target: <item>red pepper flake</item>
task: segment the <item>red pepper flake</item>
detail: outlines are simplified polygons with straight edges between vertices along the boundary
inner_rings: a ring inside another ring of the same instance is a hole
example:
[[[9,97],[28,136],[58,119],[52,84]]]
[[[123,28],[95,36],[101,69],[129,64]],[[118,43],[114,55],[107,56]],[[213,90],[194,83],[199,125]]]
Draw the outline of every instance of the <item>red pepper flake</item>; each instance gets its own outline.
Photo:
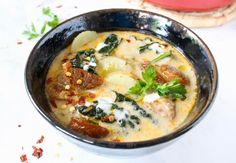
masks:
[[[85,96],[81,96],[78,101],[78,104],[83,105],[84,105],[86,101],[86,97]]]
[[[34,150],[32,154],[33,156],[38,158],[38,160],[41,156],[42,158],[43,152],[42,148],[38,148],[34,146],[32,146],[33,150]]]
[[[22,41],[17,41],[18,46],[19,45],[23,43]]]
[[[131,41],[130,39],[126,39],[126,40],[129,44]]]
[[[27,156],[26,154],[22,154],[20,157],[21,162],[25,162],[28,161]]]
[[[75,96],[76,94],[75,93],[71,91],[71,93],[70,91],[68,96]]]
[[[56,108],[57,108],[57,105],[55,99],[51,99],[49,100],[52,106]]]
[[[20,128],[21,126],[19,123],[18,127]]]
[[[64,5],[59,5],[57,6],[56,7],[56,8],[60,8]]]
[[[38,141],[37,139],[36,145],[37,144],[39,144],[43,142],[44,138],[43,134]]]
[[[64,58],[62,61],[62,63],[64,63],[68,61],[68,58]]]
[[[96,96],[96,94],[89,92],[88,96],[90,97],[88,98],[95,98]]]
[[[73,99],[72,98],[68,98],[66,102],[66,104],[69,104],[73,103]]]
[[[46,84],[49,84],[53,81],[51,77],[50,77],[46,80]]]

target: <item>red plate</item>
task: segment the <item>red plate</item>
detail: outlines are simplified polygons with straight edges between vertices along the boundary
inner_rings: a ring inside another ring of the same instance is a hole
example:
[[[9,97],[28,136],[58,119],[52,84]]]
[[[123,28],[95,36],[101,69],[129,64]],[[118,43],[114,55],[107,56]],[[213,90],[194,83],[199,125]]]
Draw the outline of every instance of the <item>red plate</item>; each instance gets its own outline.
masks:
[[[235,0],[146,0],[144,1],[149,2],[157,6],[162,7],[168,9],[182,11],[195,11],[199,12],[204,11],[209,11],[218,9],[226,6],[232,3]]]

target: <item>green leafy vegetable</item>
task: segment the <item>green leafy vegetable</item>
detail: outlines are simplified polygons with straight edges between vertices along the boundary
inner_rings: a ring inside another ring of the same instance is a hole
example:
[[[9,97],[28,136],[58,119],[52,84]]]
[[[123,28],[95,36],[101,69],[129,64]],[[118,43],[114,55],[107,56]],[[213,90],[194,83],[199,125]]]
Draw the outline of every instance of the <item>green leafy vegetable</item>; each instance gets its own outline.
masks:
[[[161,84],[157,83],[155,79],[156,77],[156,72],[153,66],[149,66],[149,67],[145,69],[145,70],[142,74],[144,81],[140,80],[132,87],[129,89],[129,93],[135,94],[140,96],[139,97],[138,100],[142,99],[146,93],[148,91],[157,92],[160,96],[169,97],[173,99],[177,99],[177,98],[181,99],[185,99],[186,97],[185,95],[187,92],[184,85],[181,84],[179,78],[177,78],[174,80],[167,83]]]
[[[116,97],[115,102],[122,102],[126,101],[131,103],[134,107],[134,110],[138,112],[139,112],[140,115],[147,118],[151,118],[152,120],[152,118],[151,114],[148,113],[144,110],[146,109],[141,108],[137,103],[137,102],[132,99],[121,94],[117,92],[114,93],[116,93]]]
[[[120,44],[121,40],[119,40],[116,34],[112,34],[110,35],[106,38],[104,42],[105,46],[101,48],[98,52],[101,53],[105,54],[109,54]]]
[[[149,45],[150,47],[153,43],[154,45],[154,42],[147,44],[143,46],[140,46],[139,48],[139,52],[140,54],[144,52],[145,50],[149,49]]]
[[[79,51],[74,59],[71,60],[72,67],[76,68],[80,68],[86,70],[86,71],[91,73],[96,74],[95,67],[96,69],[96,59],[94,54],[95,52],[95,50],[91,48],[91,49]]]
[[[32,28],[28,28],[27,26],[27,30],[26,30],[22,33],[27,36],[29,40],[34,39],[38,37],[43,35],[45,33],[47,26],[51,28],[53,28],[59,24],[59,20],[57,16],[58,15],[53,14],[50,9],[49,7],[47,8],[43,8],[42,10],[42,14],[48,17],[51,20],[45,20],[42,27],[41,26],[40,33],[37,32],[36,29],[35,25],[32,22],[31,27]]]

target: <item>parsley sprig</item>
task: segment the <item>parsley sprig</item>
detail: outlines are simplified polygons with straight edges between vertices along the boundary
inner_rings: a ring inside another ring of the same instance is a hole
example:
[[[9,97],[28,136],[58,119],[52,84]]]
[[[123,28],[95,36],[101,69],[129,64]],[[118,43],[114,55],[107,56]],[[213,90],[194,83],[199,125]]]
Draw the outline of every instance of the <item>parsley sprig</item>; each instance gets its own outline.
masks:
[[[154,66],[150,65],[150,66],[146,68],[144,72],[142,72],[142,76],[144,80],[139,80],[134,86],[129,89],[129,93],[133,94],[140,95],[138,99],[139,100],[140,100],[145,96],[146,92],[157,92],[160,96],[169,97],[173,99],[185,99],[186,97],[185,95],[187,92],[184,85],[181,84],[179,78],[177,78],[169,82],[162,84],[159,83],[155,80],[156,76],[156,72]]]
[[[40,32],[37,31],[35,26],[32,22],[30,27],[26,27],[27,29],[22,33],[28,37],[28,40],[31,40],[43,35],[45,32],[47,27],[52,28],[53,28],[59,24],[59,21],[58,16],[53,13],[52,12],[48,6],[47,8],[43,8],[42,10],[42,14],[48,18],[50,20],[45,20],[40,30]]]

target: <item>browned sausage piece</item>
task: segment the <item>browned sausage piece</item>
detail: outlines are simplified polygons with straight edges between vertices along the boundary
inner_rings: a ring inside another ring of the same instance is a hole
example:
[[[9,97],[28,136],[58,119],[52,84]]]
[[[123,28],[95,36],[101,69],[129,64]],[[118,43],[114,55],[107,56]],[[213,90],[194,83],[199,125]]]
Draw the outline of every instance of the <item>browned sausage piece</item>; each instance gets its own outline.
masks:
[[[70,123],[69,126],[70,128],[76,132],[80,133],[84,135],[86,135],[93,138],[101,138],[107,136],[109,133],[108,129],[105,128],[95,124],[91,123],[87,120],[83,118],[72,118]]]
[[[70,62],[65,62],[67,63],[63,63],[63,70],[68,81],[71,85],[71,86],[80,90],[84,90],[91,89],[95,88],[103,84],[103,79],[97,75],[95,74],[90,73],[80,68],[74,68],[72,67]]]
[[[157,100],[150,104],[149,104],[153,111],[157,113],[161,116],[170,119],[168,120],[173,120],[175,118],[176,114],[175,104],[172,100],[165,98],[161,98]]]
[[[61,74],[56,75],[58,76],[48,78],[46,81],[45,87],[49,97],[55,99],[60,100],[64,100],[68,98],[67,96],[69,96],[71,92],[69,91],[71,90],[65,90],[65,86],[67,83],[67,81],[65,76],[62,72]]]
[[[77,88],[83,90],[95,88],[103,84],[103,79],[97,75],[95,74],[90,73],[82,69],[78,68],[72,68],[71,79],[72,77],[72,84]],[[79,81],[81,82],[78,82]]]
[[[183,74],[174,67],[167,65],[161,65],[158,69],[158,71],[159,79],[163,80],[164,78],[165,82],[169,82],[177,78],[181,78],[180,79],[181,84],[186,85],[190,84],[189,83],[189,79],[188,78],[183,75],[185,74]]]

